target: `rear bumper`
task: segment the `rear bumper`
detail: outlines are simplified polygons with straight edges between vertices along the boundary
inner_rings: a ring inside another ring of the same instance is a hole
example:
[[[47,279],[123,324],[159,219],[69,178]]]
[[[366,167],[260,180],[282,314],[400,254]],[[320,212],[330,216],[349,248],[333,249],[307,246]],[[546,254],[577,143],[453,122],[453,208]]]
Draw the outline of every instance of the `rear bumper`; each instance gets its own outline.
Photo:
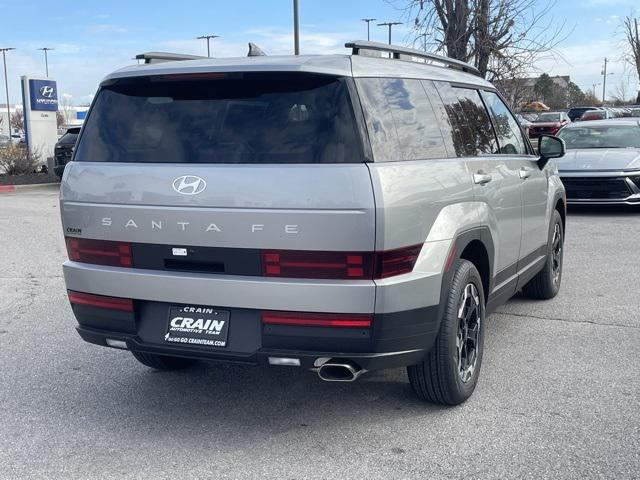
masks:
[[[124,342],[128,350],[164,355],[236,363],[269,365],[269,358],[291,358],[299,360],[301,368],[313,369],[328,359],[350,360],[368,371],[412,365],[420,362],[432,347],[439,325],[437,307],[385,314],[374,315],[372,329],[300,327],[277,325],[261,325],[259,311],[233,308],[231,312],[228,344],[226,348],[218,348],[176,344],[164,342],[163,337],[167,327],[166,313],[169,305],[155,302],[137,303],[134,315],[75,305],[73,309],[79,324],[77,330],[83,340],[97,345],[108,346],[107,340]]]

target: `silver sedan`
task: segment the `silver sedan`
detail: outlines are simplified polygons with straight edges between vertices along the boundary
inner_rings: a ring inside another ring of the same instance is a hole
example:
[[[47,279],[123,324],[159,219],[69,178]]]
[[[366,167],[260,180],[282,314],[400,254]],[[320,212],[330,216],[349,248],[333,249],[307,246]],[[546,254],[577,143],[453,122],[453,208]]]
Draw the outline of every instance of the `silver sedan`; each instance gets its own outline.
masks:
[[[567,202],[571,204],[619,204],[640,205],[640,120],[633,118],[627,118],[574,123],[565,126],[557,135],[565,141],[567,150],[565,156],[555,161],[567,193]]]

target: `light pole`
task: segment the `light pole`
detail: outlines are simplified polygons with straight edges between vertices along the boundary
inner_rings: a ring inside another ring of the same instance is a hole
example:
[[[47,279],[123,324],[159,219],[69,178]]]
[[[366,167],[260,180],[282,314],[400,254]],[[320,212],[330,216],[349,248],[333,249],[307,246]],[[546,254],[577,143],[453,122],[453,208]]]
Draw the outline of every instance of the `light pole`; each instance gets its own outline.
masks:
[[[388,42],[390,46],[391,44],[391,34],[392,26],[396,25],[400,25],[403,23],[401,22],[383,22],[385,23],[376,24],[379,26],[388,26]]]
[[[53,50],[54,50],[54,48],[44,47],[40,48],[38,48],[38,50],[43,51],[44,51],[45,61],[46,77],[48,77],[48,57],[47,52]]]
[[[4,74],[6,94],[6,100],[8,127],[9,134],[9,138],[11,138],[11,120],[9,100],[8,79],[7,75],[6,60],[6,52],[12,50],[16,49],[12,47],[6,47],[4,48],[0,48],[0,50],[2,53],[4,70]]]
[[[614,73],[615,72],[607,73],[607,66],[608,60],[605,56],[604,63],[604,67],[601,73],[603,76],[603,90],[602,101],[603,105],[605,105],[606,99],[606,84],[607,76],[609,75],[613,75]]]
[[[207,57],[210,57],[210,39],[219,38],[219,36],[217,35],[205,35],[197,37],[197,39],[206,39],[207,43]]]
[[[427,41],[428,33],[420,33],[416,38],[416,39],[423,38],[423,49],[426,53],[427,49]]]
[[[370,22],[377,20],[374,18],[364,18],[360,20],[367,23],[367,41],[370,41]]]
[[[294,33],[294,55],[300,55],[299,44],[299,21],[298,4],[298,0],[293,0],[293,11]]]

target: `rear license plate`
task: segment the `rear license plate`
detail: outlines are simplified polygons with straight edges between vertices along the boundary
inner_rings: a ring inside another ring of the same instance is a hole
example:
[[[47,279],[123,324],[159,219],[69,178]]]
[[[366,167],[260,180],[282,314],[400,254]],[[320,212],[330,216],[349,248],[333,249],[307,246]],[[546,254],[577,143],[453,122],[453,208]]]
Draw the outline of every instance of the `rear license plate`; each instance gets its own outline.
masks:
[[[206,346],[224,348],[227,344],[230,315],[229,311],[215,309],[211,307],[193,306],[173,306],[169,308],[168,325],[164,340],[171,343]]]

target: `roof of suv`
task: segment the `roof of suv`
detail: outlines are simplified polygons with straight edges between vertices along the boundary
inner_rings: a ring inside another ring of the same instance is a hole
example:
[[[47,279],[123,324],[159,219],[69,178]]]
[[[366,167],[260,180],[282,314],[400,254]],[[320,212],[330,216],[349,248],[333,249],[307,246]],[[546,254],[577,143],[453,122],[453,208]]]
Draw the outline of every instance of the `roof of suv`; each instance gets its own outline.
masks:
[[[494,88],[489,82],[475,75],[450,68],[426,63],[361,55],[348,55],[332,54],[330,55],[264,56],[198,59],[129,66],[116,71],[107,76],[103,81],[117,78],[188,73],[233,72],[303,72],[355,77],[393,77],[451,81],[475,85],[487,88]]]

